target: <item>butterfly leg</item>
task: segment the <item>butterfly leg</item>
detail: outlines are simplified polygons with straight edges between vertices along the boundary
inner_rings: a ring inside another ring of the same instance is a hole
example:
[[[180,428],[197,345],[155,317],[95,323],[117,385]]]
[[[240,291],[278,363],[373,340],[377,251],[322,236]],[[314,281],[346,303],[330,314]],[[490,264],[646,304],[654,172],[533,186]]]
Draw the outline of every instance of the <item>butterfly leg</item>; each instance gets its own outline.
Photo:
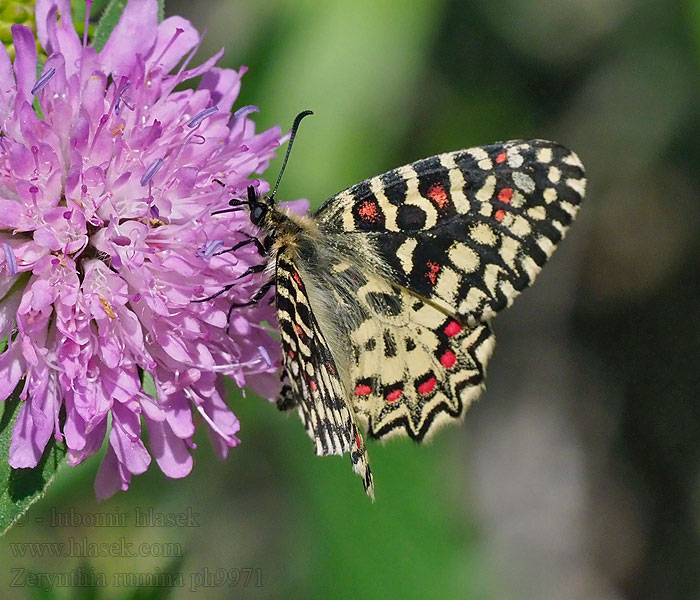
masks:
[[[232,307],[243,307],[255,304],[264,296],[273,284],[271,280],[262,286],[249,302],[238,304],[233,304]],[[192,302],[200,303],[214,299],[224,293],[228,291],[234,287],[237,284],[235,282],[225,286],[215,293],[205,298],[192,300]],[[237,280],[251,274],[264,271],[266,265],[262,264],[251,267],[238,277]]]
[[[235,251],[241,248],[251,244],[255,245],[256,249],[261,256],[265,256],[266,252],[265,248],[260,240],[256,237],[246,234],[249,238],[236,244],[232,247],[221,251],[214,254],[216,256],[227,253]]]
[[[239,308],[253,305],[257,303],[264,298],[264,297],[274,284],[274,280],[270,280],[261,286],[261,287],[254,295],[251,300],[245,303],[233,303],[231,304],[227,313],[227,323],[230,323],[232,313],[234,308]]]
[[[243,273],[236,278],[238,280],[255,273],[263,272],[267,267],[266,263],[261,263],[263,264],[255,265],[250,267]]]
[[[274,280],[270,280],[261,286],[257,292],[253,296],[250,301],[243,303],[233,303],[231,304],[227,314],[227,322],[230,322],[232,312],[234,308],[238,308],[250,306],[254,305],[261,301],[274,284]]]

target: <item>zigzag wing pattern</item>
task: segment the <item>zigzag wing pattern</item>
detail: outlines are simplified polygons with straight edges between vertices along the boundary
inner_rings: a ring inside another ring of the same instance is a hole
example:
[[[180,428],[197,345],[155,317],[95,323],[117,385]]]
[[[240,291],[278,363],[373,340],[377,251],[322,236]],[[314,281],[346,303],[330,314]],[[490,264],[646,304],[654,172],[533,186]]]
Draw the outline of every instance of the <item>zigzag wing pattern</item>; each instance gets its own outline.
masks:
[[[375,439],[405,433],[418,442],[434,433],[440,425],[461,418],[469,404],[482,393],[486,364],[491,354],[495,341],[488,323],[480,323],[468,328],[441,309],[410,292],[376,276],[369,276],[356,295],[368,317],[349,335],[353,352],[350,370],[354,406],[366,420],[369,433]]]

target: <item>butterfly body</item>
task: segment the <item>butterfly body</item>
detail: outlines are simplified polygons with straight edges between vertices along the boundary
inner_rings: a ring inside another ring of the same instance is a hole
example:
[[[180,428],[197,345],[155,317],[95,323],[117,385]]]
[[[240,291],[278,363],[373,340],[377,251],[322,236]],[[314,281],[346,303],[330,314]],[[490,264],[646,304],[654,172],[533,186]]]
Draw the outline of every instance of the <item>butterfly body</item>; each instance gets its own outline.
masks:
[[[359,422],[374,439],[403,435],[422,442],[442,424],[461,418],[467,406],[483,391],[486,364],[495,344],[490,320],[532,282],[575,216],[586,186],[583,168],[575,154],[553,142],[536,140],[508,142],[448,153],[412,163],[360,183],[332,197],[311,217],[282,212],[265,198],[250,199],[251,220],[265,232],[269,273],[276,287],[276,301],[283,355],[283,389],[277,406],[284,409],[296,407],[319,455],[350,453],[353,467],[361,475],[368,494],[374,490]]]

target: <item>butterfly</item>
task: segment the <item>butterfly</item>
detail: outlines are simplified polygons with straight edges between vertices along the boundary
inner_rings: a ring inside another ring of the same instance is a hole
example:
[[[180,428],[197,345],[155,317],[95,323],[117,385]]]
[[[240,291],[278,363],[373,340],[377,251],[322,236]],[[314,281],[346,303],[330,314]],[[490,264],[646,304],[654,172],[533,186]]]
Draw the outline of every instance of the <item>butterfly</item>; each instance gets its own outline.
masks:
[[[258,302],[274,286],[283,362],[281,391],[277,404],[281,410],[297,409],[318,455],[349,454],[353,468],[362,478],[365,490],[373,499],[374,488],[361,426],[371,438],[407,436],[417,441],[425,440],[443,424],[459,420],[484,388],[485,367],[495,345],[491,320],[531,284],[568,229],[584,196],[586,183],[583,166],[577,155],[557,143],[541,140],[516,140],[445,153],[408,164],[361,182],[329,198],[313,215],[300,216],[275,207],[273,195],[258,197],[250,186],[247,201],[231,200],[232,205],[247,204],[251,220],[263,233],[269,279],[250,302]],[[300,120],[311,111],[305,111],[295,120],[285,163]]]

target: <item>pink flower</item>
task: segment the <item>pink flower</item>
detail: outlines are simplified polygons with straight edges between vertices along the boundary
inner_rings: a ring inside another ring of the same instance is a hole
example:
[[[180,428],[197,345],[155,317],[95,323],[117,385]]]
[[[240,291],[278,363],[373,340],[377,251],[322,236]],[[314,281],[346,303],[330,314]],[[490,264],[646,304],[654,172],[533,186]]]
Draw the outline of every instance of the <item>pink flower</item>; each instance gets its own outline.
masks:
[[[94,485],[101,499],[129,486],[131,475],[145,472],[153,455],[166,476],[183,478],[191,469],[195,416],[206,424],[212,440],[222,458],[237,442],[238,421],[223,401],[222,378],[226,374],[268,396],[275,395],[278,346],[259,323],[275,319],[267,302],[251,308],[227,323],[231,302],[246,302],[261,280],[247,270],[262,261],[253,243],[225,253],[255,232],[245,211],[214,214],[251,185],[264,192],[268,185],[250,174],[263,172],[281,140],[278,127],[257,134],[249,115],[258,109],[248,106],[230,114],[245,68],[238,71],[214,67],[223,50],[196,68],[189,63],[201,40],[197,31],[184,18],[172,17],[157,23],[157,0],[131,0],[101,53],[84,44],[72,25],[69,0],[37,0],[36,9],[38,38],[48,58],[38,79],[36,41],[27,26],[12,26],[16,55],[14,65],[0,45],[0,338],[9,336],[7,349],[0,355],[0,399],[6,399],[20,382],[22,403],[13,432],[9,463],[13,467],[35,467],[51,435],[67,444],[70,464],[76,465],[97,451],[108,434],[109,448]],[[142,382],[146,373],[154,380],[157,397],[146,394]],[[197,89],[174,91],[180,83],[201,76]],[[208,302],[191,302],[216,293],[234,282],[232,289]],[[150,455],[141,439],[142,419],[149,431]],[[38,101],[41,117],[32,106]]]

